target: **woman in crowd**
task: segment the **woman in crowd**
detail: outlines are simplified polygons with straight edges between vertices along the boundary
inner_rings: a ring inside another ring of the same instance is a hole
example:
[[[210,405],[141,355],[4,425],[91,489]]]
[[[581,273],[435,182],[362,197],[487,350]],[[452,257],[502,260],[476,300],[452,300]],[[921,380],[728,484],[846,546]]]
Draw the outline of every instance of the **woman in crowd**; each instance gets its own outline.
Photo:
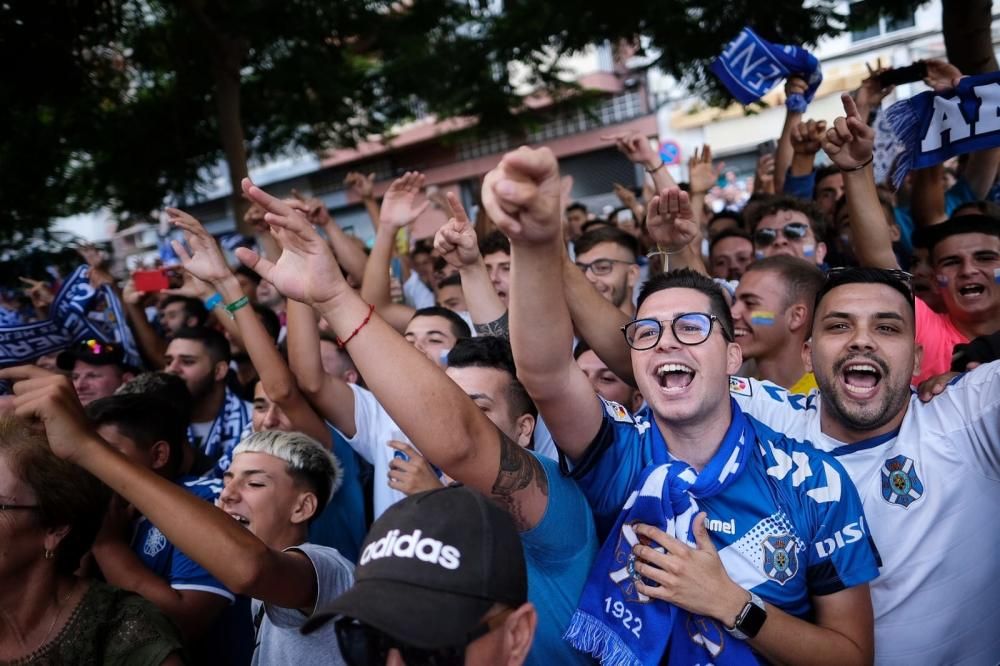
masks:
[[[0,666],[11,664],[89,664],[142,666],[183,664],[180,640],[174,626],[150,604],[138,596],[75,575],[82,557],[89,551],[101,524],[109,496],[106,488],[87,472],[52,455],[44,436],[33,430],[21,420],[5,416],[0,417]]]

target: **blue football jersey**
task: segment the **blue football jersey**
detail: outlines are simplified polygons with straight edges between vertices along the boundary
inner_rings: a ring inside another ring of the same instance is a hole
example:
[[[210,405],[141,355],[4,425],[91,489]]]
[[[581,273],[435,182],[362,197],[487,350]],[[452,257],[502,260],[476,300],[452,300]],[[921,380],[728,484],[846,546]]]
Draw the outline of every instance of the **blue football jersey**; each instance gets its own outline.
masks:
[[[200,565],[189,558],[169,542],[159,529],[144,517],[140,517],[136,522],[131,547],[146,567],[168,582],[172,588],[179,590],[194,590],[215,593],[234,602],[235,596]],[[196,478],[188,477],[177,481],[185,490],[206,501],[214,503],[222,489],[222,481],[209,477]]]
[[[733,402],[733,421],[725,437],[738,437],[748,428],[755,436],[754,449],[739,477],[717,495],[698,499],[699,508],[707,513],[706,526],[732,581],[754,592],[767,601],[800,618],[811,615],[810,596],[830,594],[871,580],[878,576],[878,559],[855,487],[836,459],[802,442],[790,439],[750,418]],[[591,504],[602,538],[619,538],[608,534],[631,492],[635,490],[643,468],[672,461],[667,450],[654,445],[651,428],[656,427],[648,406],[632,417],[620,404],[603,401],[603,424],[593,443],[571,473]]]

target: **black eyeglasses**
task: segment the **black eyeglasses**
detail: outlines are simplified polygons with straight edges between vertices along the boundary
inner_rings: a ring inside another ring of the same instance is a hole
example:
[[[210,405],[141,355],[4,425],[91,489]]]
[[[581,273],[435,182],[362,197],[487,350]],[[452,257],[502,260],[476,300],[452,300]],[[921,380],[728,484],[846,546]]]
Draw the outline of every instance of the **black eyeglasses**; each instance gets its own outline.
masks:
[[[756,230],[753,235],[755,245],[759,247],[767,247],[774,243],[780,231],[785,238],[790,241],[801,240],[808,234],[809,227],[806,223],[794,222],[786,225],[780,229],[766,228],[761,228]]]
[[[610,259],[598,259],[592,262],[586,263],[576,262],[576,265],[584,274],[591,270],[595,276],[601,276],[608,275],[613,270],[614,264],[618,263],[632,265],[636,262]]]
[[[651,349],[658,344],[663,334],[664,324],[669,324],[675,338],[682,344],[689,346],[694,346],[704,343],[710,335],[714,323],[718,322],[723,335],[726,340],[732,342],[734,338],[717,316],[704,313],[683,313],[672,320],[662,321],[651,319],[640,319],[632,321],[621,328],[627,343],[632,348],[639,351]]]
[[[407,666],[460,666],[464,664],[466,646],[486,634],[500,626],[513,609],[508,609],[487,619],[467,634],[465,645],[434,649],[417,648],[400,642],[375,628],[349,617],[342,617],[336,620],[334,625],[341,654],[348,666],[368,666],[372,664],[385,664],[390,650],[397,649]]]

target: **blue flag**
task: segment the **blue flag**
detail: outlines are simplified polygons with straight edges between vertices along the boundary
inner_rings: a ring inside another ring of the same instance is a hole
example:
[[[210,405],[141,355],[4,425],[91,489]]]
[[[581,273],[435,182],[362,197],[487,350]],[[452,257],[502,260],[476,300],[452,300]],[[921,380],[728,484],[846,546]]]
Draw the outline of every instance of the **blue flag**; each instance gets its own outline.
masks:
[[[786,102],[787,107],[794,112],[804,112],[814,96],[822,80],[822,74],[819,62],[812,54],[798,46],[773,44],[761,38],[747,26],[726,47],[721,55],[710,65],[710,69],[740,103],[746,105],[758,100],[782,80],[793,75],[805,78],[808,87],[805,94],[791,94]]]

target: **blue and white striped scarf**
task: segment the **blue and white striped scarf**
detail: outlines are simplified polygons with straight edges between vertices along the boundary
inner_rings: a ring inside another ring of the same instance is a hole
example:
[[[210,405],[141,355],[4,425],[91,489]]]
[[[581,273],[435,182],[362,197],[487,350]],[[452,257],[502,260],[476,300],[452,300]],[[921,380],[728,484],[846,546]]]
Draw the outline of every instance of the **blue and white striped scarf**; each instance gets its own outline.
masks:
[[[804,113],[822,81],[822,73],[818,59],[801,47],[790,45],[779,45],[768,42],[746,27],[725,48],[722,54],[708,67],[740,103],[746,105],[758,100],[782,80],[793,75],[803,77],[807,83],[806,93],[789,95],[785,105],[793,112]]]
[[[637,666],[660,663],[665,652],[670,666],[713,663],[719,666],[758,664],[747,643],[727,636],[725,641],[712,643],[698,627],[709,623],[703,618],[666,602],[651,599],[637,590],[635,584],[640,578],[634,568],[633,548],[640,540],[633,527],[637,523],[653,525],[691,546],[695,545],[691,522],[699,512],[698,498],[707,498],[724,491],[742,472],[756,440],[755,434],[741,411],[734,409],[734,423],[719,449],[700,474],[682,461],[649,465],[641,473],[637,489],[630,495],[609,537],[600,550],[564,638],[577,649],[594,656],[605,666]],[[651,431],[655,446],[667,448],[655,424]],[[662,553],[662,546],[650,544]]]

